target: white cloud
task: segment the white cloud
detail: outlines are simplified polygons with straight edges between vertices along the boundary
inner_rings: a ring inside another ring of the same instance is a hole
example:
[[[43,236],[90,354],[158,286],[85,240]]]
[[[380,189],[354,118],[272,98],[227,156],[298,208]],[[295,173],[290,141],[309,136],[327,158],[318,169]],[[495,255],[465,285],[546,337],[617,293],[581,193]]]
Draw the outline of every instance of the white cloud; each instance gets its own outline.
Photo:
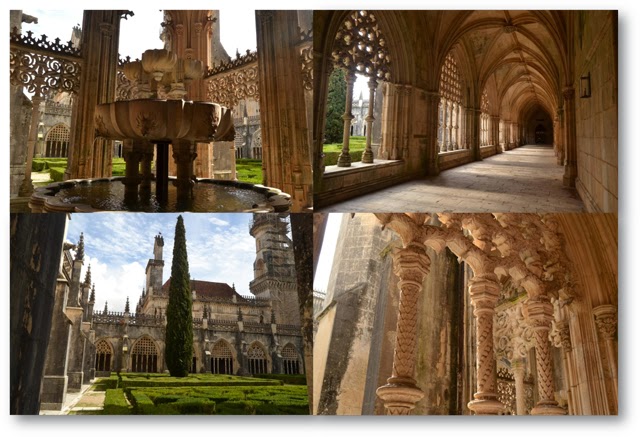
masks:
[[[212,217],[207,220],[211,223],[218,226],[228,226],[229,224],[230,223],[226,221],[218,218],[216,217]]]
[[[82,275],[81,277],[84,281],[88,265],[91,265],[91,278],[96,288],[96,298],[95,311],[103,311],[105,301],[108,301],[108,306],[110,311],[124,311],[126,300],[129,296],[131,309],[133,313],[144,284],[145,278],[144,266],[138,262],[134,262],[121,265],[109,265],[103,262],[98,257],[85,257]]]

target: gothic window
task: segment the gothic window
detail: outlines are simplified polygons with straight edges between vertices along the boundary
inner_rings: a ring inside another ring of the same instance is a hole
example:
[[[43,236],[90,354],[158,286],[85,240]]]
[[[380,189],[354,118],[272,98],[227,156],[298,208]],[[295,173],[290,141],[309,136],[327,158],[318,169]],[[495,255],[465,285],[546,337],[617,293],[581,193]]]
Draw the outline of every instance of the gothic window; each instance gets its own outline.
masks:
[[[343,68],[346,72],[346,81],[347,85],[345,106],[342,149],[337,162],[338,167],[350,167],[352,160],[349,150],[349,138],[353,133],[352,121],[355,117],[352,113],[353,105],[353,92],[357,74],[368,78],[369,102],[365,119],[366,124],[363,128],[365,135],[366,146],[361,158],[362,163],[373,163],[372,138],[372,127],[374,119],[375,92],[379,81],[387,81],[391,78],[390,67],[390,57],[385,38],[381,31],[375,14],[369,11],[351,11],[336,34],[333,47],[332,56],[335,68]]]
[[[254,374],[263,374],[268,373],[267,366],[267,362],[266,355],[264,350],[259,343],[256,342],[251,345],[248,350],[247,353],[249,373]]]
[[[105,371],[107,372],[111,370],[111,359],[113,355],[112,349],[108,342],[104,340],[100,340],[96,345],[95,366],[95,371]]]
[[[286,374],[300,374],[300,366],[297,352],[294,346],[289,343],[282,349],[283,367],[283,372]]]
[[[463,114],[462,107],[462,84],[461,75],[455,58],[452,52],[449,52],[445,59],[441,69],[439,88],[440,100],[438,111],[438,128],[437,137],[439,152],[451,151],[465,148],[463,144],[462,121]]]
[[[148,337],[142,337],[134,346],[131,352],[131,364],[132,372],[157,373],[157,368],[158,354],[157,349],[153,341]]]
[[[45,140],[45,157],[66,157],[68,148],[70,135],[69,130],[64,124],[59,124],[50,129]]]
[[[221,340],[214,344],[211,360],[211,373],[218,374],[233,374],[233,359],[230,347],[225,341]]]
[[[489,101],[486,89],[482,92],[481,103],[481,114],[480,145],[483,146],[489,145],[491,142],[490,140],[489,129],[490,118],[489,113]]]

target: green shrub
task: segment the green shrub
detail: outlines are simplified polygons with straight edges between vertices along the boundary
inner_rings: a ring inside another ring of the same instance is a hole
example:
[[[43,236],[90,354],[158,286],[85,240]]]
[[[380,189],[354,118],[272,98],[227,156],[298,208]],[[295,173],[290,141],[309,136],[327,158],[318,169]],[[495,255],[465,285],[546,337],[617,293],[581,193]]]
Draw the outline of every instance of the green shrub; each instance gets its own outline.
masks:
[[[306,385],[307,383],[305,375],[273,374],[258,374],[253,377],[259,378],[274,379],[282,381],[286,384],[295,385]]]
[[[49,170],[50,175],[51,179],[55,182],[59,182],[63,181],[64,174],[66,169],[66,167],[50,167]]]
[[[105,399],[103,413],[110,415],[123,415],[130,414],[130,408],[124,396],[124,391],[121,389],[106,389]]]

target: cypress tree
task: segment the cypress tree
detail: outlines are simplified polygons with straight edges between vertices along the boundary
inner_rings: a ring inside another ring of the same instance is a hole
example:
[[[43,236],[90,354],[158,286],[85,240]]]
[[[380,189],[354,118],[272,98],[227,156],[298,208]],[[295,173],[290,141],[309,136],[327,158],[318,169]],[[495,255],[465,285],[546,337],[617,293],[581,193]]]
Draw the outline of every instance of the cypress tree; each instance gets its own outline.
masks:
[[[178,377],[187,376],[191,367],[193,354],[192,300],[190,288],[190,279],[186,243],[185,229],[182,216],[179,216],[176,224],[171,272],[171,279],[168,304],[166,312],[167,322],[165,334],[165,360],[171,376]]]
[[[346,87],[347,87],[344,70],[341,68],[335,68],[329,79],[327,101],[327,108],[325,134],[325,139],[324,143],[341,143],[343,138],[344,121],[342,117],[345,111],[346,97]]]

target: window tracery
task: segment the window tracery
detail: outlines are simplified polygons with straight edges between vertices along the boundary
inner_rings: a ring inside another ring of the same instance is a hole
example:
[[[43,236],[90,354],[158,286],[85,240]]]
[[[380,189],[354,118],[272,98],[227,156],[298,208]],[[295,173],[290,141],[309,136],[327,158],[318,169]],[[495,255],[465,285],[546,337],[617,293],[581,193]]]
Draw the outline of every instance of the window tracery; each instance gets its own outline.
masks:
[[[449,52],[445,59],[441,69],[439,89],[440,99],[438,110],[438,143],[439,151],[443,152],[456,150],[463,148],[462,121],[462,84],[461,75],[455,58],[452,52]]]
[[[486,89],[484,89],[481,98],[481,117],[480,142],[480,146],[490,145],[490,134],[489,136],[490,121],[489,108],[490,104],[487,93]]]
[[[283,367],[283,372],[286,374],[300,374],[300,366],[298,358],[298,354],[294,346],[289,343],[282,349]]]
[[[387,81],[391,79],[390,58],[387,42],[381,31],[375,13],[364,10],[350,12],[336,34],[333,47],[332,57],[336,67],[343,68],[347,71],[346,79],[347,85],[345,112],[343,116],[344,123],[343,132],[343,147],[337,163],[338,167],[351,167],[351,157],[349,153],[349,138],[351,134],[351,123],[354,117],[352,111],[353,90],[356,74],[360,74],[369,78],[369,107],[366,119],[366,146],[361,159],[362,163],[370,164],[374,162],[373,152],[371,147],[372,137],[373,114],[376,88],[379,81]]]
[[[233,357],[230,349],[228,345],[225,341],[221,340],[214,345],[212,353],[211,372],[215,374],[233,374]]]
[[[111,358],[113,354],[111,346],[104,340],[100,340],[96,345],[95,368],[96,371],[111,371]]]
[[[69,143],[70,135],[69,129],[64,124],[58,124],[51,129],[48,133],[45,140],[45,157],[66,157]]]
[[[247,352],[248,363],[249,367],[249,372],[252,374],[262,374],[267,373],[267,364],[266,355],[263,348],[257,343],[253,343],[249,348]]]
[[[132,371],[134,372],[157,373],[157,361],[158,354],[157,349],[153,341],[149,337],[144,337],[137,341],[133,348],[131,353],[132,365]]]

